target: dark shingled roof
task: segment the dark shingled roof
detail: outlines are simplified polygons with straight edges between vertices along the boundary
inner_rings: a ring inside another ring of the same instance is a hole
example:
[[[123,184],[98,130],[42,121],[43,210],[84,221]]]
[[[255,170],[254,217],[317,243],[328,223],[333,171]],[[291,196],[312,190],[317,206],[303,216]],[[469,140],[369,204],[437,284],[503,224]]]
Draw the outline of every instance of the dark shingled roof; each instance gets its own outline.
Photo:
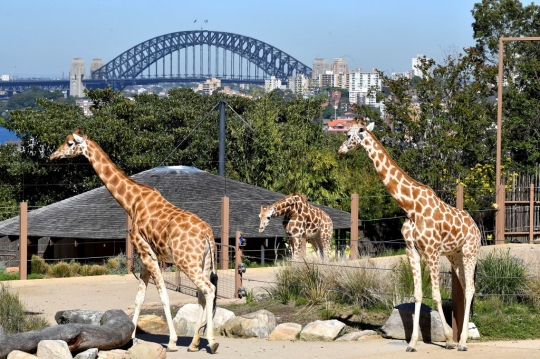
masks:
[[[271,238],[277,236],[285,236],[281,218],[272,219],[263,233],[258,233],[260,205],[268,205],[284,197],[282,194],[211,174],[192,167],[180,166],[159,167],[136,174],[132,178],[137,181],[158,189],[166,199],[175,205],[196,214],[209,223],[213,229],[215,238],[221,238],[221,203],[224,196],[229,197],[229,236],[233,239],[236,231],[241,231],[244,237]],[[126,235],[126,213],[103,185],[93,190],[29,212],[28,219],[28,237],[35,237],[103,239],[124,239]],[[350,213],[328,207],[316,205],[329,214],[333,221],[334,229],[350,228]],[[0,236],[19,236],[19,216],[0,222]]]

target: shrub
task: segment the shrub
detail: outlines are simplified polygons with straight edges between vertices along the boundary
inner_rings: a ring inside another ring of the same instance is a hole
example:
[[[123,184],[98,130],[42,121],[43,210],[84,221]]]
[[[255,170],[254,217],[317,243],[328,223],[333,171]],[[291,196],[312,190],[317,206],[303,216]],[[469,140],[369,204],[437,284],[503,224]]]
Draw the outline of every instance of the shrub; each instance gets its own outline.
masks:
[[[90,274],[91,266],[87,264],[83,264],[79,270],[79,274],[82,276],[88,276],[92,274]]]
[[[127,256],[123,253],[121,253],[116,256],[117,257],[109,258],[105,264],[108,270],[109,275],[110,274],[115,274],[120,275],[127,274]]]
[[[18,294],[11,292],[8,287],[1,283],[0,284],[0,304],[0,324],[6,332],[11,334],[25,332],[40,329],[49,326],[49,323],[44,318],[37,316],[30,316],[26,315],[27,311],[23,304],[20,300]]]
[[[526,280],[526,263],[519,257],[510,255],[510,249],[507,250],[494,250],[488,253],[485,257],[478,260],[476,285],[476,293],[486,295],[495,294],[500,297],[503,302],[508,303],[514,301],[523,299],[524,291]]]
[[[46,263],[44,259],[36,255],[32,255],[31,262],[31,273],[34,274],[38,274],[45,275],[49,273],[50,273],[50,266]]]
[[[81,268],[81,264],[77,262],[73,261],[72,260],[69,264],[70,273],[69,277],[74,277],[79,276],[80,268]]]
[[[100,275],[104,275],[108,274],[108,270],[105,266],[97,265],[95,264],[90,267],[89,274],[87,275],[93,276]]]
[[[51,266],[52,273],[52,277],[57,278],[71,277],[71,269],[70,264],[66,263],[68,262],[61,261],[57,263],[56,263]]]
[[[301,281],[299,277],[298,273],[295,269],[296,266],[291,264],[286,264],[279,267],[275,274],[276,278],[276,284],[272,288],[272,292],[273,296],[277,297],[281,303],[286,304],[291,300],[295,300],[299,297]]]

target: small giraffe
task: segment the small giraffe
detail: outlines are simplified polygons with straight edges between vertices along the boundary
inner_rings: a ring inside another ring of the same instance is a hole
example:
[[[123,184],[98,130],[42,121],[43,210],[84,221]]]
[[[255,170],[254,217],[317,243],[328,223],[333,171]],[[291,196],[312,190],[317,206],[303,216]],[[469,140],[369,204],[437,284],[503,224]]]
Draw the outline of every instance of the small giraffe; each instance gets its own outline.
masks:
[[[414,279],[414,288],[415,306],[413,330],[407,352],[416,351],[419,329],[419,318],[422,294],[420,254],[424,257],[429,267],[432,284],[433,299],[437,306],[443,324],[447,350],[455,347],[452,331],[446,323],[442,308],[439,284],[439,268],[441,255],[447,256],[458,277],[465,294],[465,309],[462,332],[458,344],[458,351],[467,351],[470,305],[475,291],[474,280],[474,272],[481,240],[480,231],[472,218],[467,212],[455,208],[442,201],[431,188],[412,179],[399,167],[372,133],[374,123],[367,124],[362,120],[355,119],[348,133],[347,138],[337,152],[342,155],[361,146],[365,148],[379,176],[393,197],[406,213],[407,218],[403,224],[402,231],[406,245],[406,252],[411,266]]]
[[[51,160],[76,157],[82,155],[87,158],[111,194],[126,211],[132,219],[133,226],[129,236],[143,264],[139,286],[135,301],[136,305],[133,320],[135,327],[144,301],[149,278],[152,277],[159,293],[164,309],[170,333],[170,338],[167,351],[177,351],[177,337],[173,324],[168,296],[158,262],[173,263],[187,275],[198,288],[199,314],[196,327],[200,329],[206,306],[207,337],[211,353],[215,353],[219,345],[214,338],[212,318],[215,305],[217,280],[215,259],[216,249],[212,228],[196,215],[175,206],[169,202],[155,189],[132,180],[115,165],[97,143],[93,141],[77,129],[73,134],[68,135],[65,142],[50,156]],[[199,330],[197,330],[187,351],[197,351],[200,340]],[[132,336],[135,339],[135,330]]]
[[[284,215],[283,226],[290,239],[293,260],[298,259],[300,255],[300,249],[302,238],[306,238],[314,247],[322,260],[327,260],[329,256],[330,243],[332,238],[333,226],[331,218],[321,209],[308,203],[303,197],[295,193],[293,193],[285,197],[266,207],[261,206],[259,217],[260,221],[259,232],[263,232],[270,220],[272,218]]]

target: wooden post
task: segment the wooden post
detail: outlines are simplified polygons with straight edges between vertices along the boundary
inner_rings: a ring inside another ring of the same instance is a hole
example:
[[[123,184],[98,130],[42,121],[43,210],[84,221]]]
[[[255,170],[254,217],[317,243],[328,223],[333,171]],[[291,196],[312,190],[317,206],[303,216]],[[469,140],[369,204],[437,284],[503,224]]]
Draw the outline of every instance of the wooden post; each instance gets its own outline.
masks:
[[[239,242],[241,236],[241,232],[240,231],[236,231],[236,233],[235,238],[236,236],[235,245],[235,287],[234,292],[236,297],[240,297],[239,293],[239,289],[242,285],[242,275],[239,270],[239,266],[242,261],[242,250],[240,249]]]
[[[529,205],[529,243],[532,244],[534,243],[534,203],[535,205],[534,196],[534,184],[530,183]]]
[[[129,214],[126,211],[126,239],[125,248],[127,260],[127,271],[128,275],[133,273],[134,259],[133,247],[132,243],[130,239],[130,234],[132,230],[132,220]]]
[[[28,268],[27,248],[28,244],[28,206],[27,202],[21,202],[20,204],[19,227],[20,231],[19,236],[19,280],[27,280]]]
[[[495,216],[496,220],[495,229],[496,234],[495,235],[496,245],[504,244],[505,234],[505,186],[501,184],[497,185],[496,194],[497,211]]]
[[[451,299],[452,307],[452,323],[453,337],[454,341],[458,342],[460,336],[463,329],[464,311],[465,302],[463,289],[460,283],[457,275],[452,268],[452,301]],[[463,187],[460,183],[457,187],[456,204],[456,208],[463,209],[464,202],[463,193]]]
[[[351,198],[351,220],[350,243],[350,259],[358,259],[358,223],[359,207],[358,209],[359,203],[359,199],[358,194],[354,193]]]
[[[221,269],[225,270],[228,269],[229,255],[228,251],[229,249],[228,244],[229,246],[229,198],[226,196],[222,198],[221,219],[221,254],[222,264]]]

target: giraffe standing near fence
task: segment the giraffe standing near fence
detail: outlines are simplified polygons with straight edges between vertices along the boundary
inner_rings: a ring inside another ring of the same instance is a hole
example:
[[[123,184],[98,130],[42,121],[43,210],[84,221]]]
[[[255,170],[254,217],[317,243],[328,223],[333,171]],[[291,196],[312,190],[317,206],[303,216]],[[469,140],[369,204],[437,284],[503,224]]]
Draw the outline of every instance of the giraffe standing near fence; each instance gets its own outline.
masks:
[[[292,255],[292,259],[295,260],[302,256],[301,249],[302,237],[310,242],[316,250],[320,259],[327,260],[329,256],[330,243],[332,238],[333,228],[333,224],[331,219],[326,212],[317,207],[310,204],[301,196],[295,193],[293,193],[285,197],[266,207],[261,205],[259,217],[260,221],[259,232],[263,232],[270,220],[272,218],[284,215],[283,224],[286,233],[289,238]]]
[[[82,155],[87,158],[111,194],[126,211],[132,219],[132,228],[129,237],[142,262],[141,277],[135,301],[136,306],[133,317],[135,328],[144,300],[149,278],[152,277],[160,296],[170,333],[168,351],[177,351],[177,337],[172,320],[168,295],[158,262],[174,263],[177,268],[185,272],[198,288],[199,314],[196,329],[201,327],[206,307],[207,338],[211,352],[215,353],[219,344],[215,342],[212,323],[217,287],[217,279],[215,258],[216,248],[211,227],[196,215],[175,206],[169,202],[155,189],[132,180],[115,165],[97,143],[93,141],[77,129],[73,134],[68,135],[65,142],[50,156],[51,160],[76,157]],[[197,330],[187,351],[197,351],[200,340],[200,334]]]
[[[415,306],[413,330],[407,352],[416,351],[419,329],[419,319],[422,296],[421,269],[420,256],[424,257],[429,267],[433,299],[436,304],[443,325],[447,350],[455,347],[452,330],[447,324],[443,313],[439,286],[440,256],[445,255],[449,260],[458,277],[465,294],[465,307],[462,333],[459,339],[458,351],[467,351],[466,343],[468,336],[470,306],[475,291],[474,280],[474,272],[481,240],[480,231],[472,218],[467,212],[455,208],[442,201],[431,188],[412,179],[399,167],[372,133],[374,123],[367,124],[362,120],[355,119],[348,133],[347,138],[337,152],[342,155],[361,146],[366,150],[379,176],[393,197],[406,213],[407,218],[403,224],[402,231],[406,245],[406,252],[413,272]]]

